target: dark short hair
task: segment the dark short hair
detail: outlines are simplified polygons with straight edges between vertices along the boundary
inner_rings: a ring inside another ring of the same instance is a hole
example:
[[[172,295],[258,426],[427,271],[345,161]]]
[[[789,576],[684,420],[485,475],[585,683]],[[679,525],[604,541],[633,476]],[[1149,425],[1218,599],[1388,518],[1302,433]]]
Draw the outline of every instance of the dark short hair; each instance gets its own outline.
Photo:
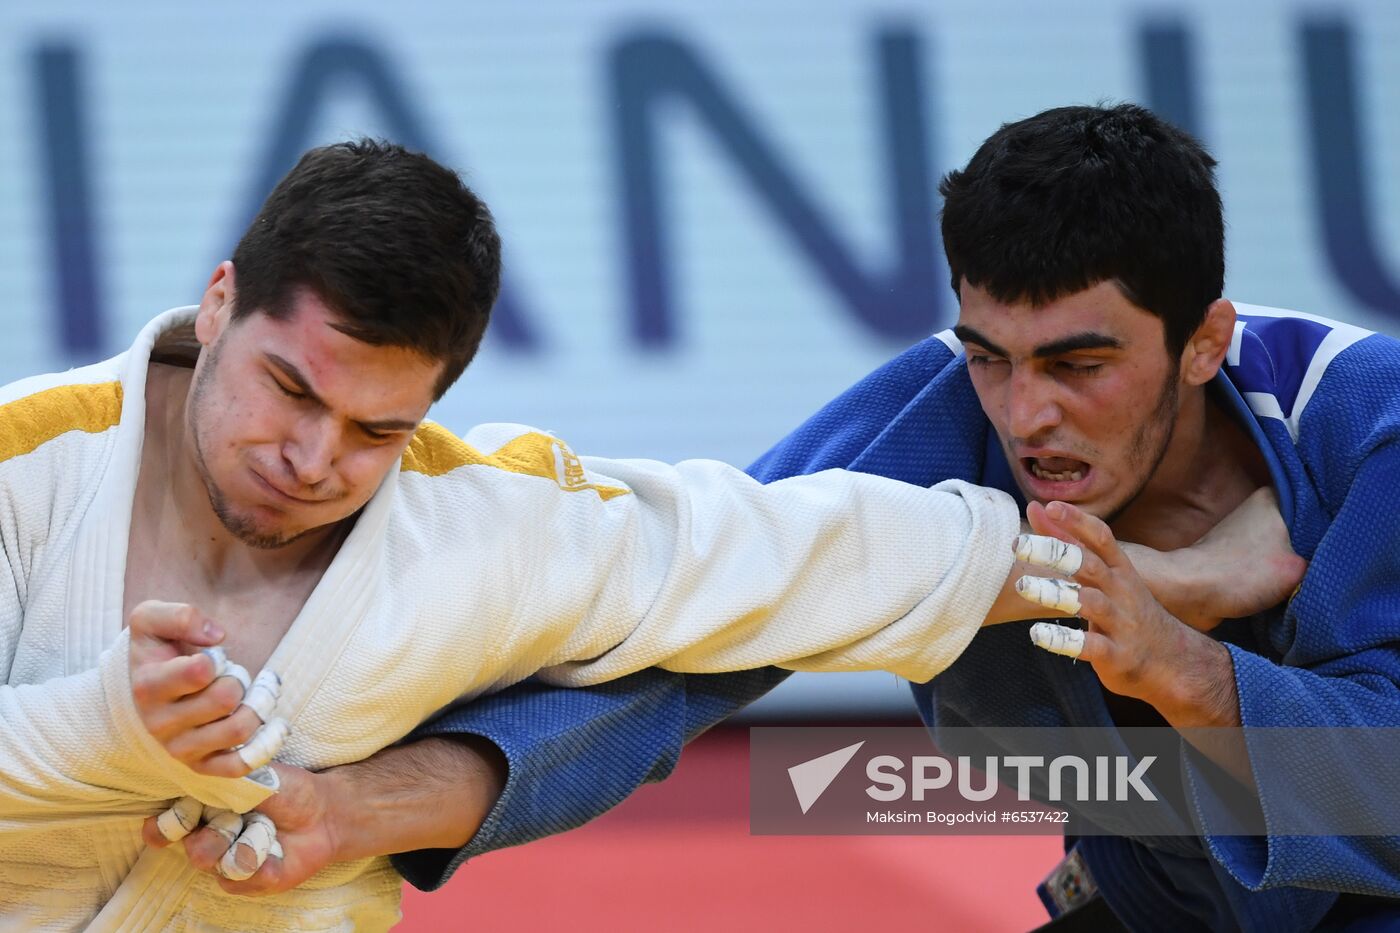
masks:
[[[426,156],[383,141],[363,139],[310,149],[275,187],[235,249],[236,291],[233,320],[255,312],[285,318],[298,288],[310,288],[338,315],[337,328],[366,343],[408,348],[446,365],[433,393],[437,399],[455,382],[477,351],[500,285],[500,241],[488,208],[453,172]]]
[[[1167,350],[1178,357],[1210,305],[1223,294],[1224,230],[1221,201],[1214,180],[1215,161],[1196,139],[1138,105],[1059,107],[1002,127],[982,144],[963,170],[951,172],[941,180],[943,241],[955,293],[964,279],[1002,302],[1044,305],[1104,281],[1112,281],[1131,302],[1163,319]]]

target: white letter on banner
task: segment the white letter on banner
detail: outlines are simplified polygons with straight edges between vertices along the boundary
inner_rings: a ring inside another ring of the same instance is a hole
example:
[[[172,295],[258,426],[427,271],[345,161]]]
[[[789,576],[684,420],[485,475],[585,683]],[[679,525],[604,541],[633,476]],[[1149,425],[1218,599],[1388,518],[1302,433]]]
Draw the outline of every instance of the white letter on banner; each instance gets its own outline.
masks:
[[[948,786],[951,780],[951,767],[949,762],[944,758],[937,756],[916,756],[913,760],[914,779],[913,784],[913,800],[918,801],[924,800],[924,790],[936,790]],[[931,766],[937,771],[937,775],[931,779],[927,775],[927,769]]]
[[[872,757],[867,764],[867,778],[877,785],[888,785],[888,789],[880,790],[874,785],[867,787],[866,792],[872,799],[889,802],[899,799],[905,794],[906,784],[903,778],[896,773],[903,767],[903,762],[897,757],[886,755]]]
[[[959,791],[964,799],[974,801],[985,801],[994,796],[998,789],[997,776],[997,759],[992,756],[986,757],[986,783],[983,789],[975,791],[971,788],[970,772],[972,768],[969,756],[959,756],[958,761],[958,783]]]
[[[1058,802],[1064,799],[1061,787],[1062,775],[1066,766],[1074,767],[1076,777],[1075,800],[1086,802],[1089,798],[1089,771],[1087,762],[1075,755],[1063,755],[1055,758],[1050,764],[1049,787],[1048,796],[1050,801]]]
[[[1030,801],[1030,769],[1034,767],[1040,767],[1044,765],[1044,758],[1040,756],[1005,756],[1003,762],[1006,766],[1014,768],[1017,772],[1017,797],[1019,801]]]
[[[1125,773],[1128,759],[1124,756],[1117,756],[1117,795],[1115,799],[1119,802],[1126,802],[1128,795],[1128,787],[1130,783],[1137,791],[1143,801],[1154,801],[1158,799],[1146,785],[1142,783],[1141,777],[1151,763],[1156,760],[1156,756],[1145,756],[1130,773]]]

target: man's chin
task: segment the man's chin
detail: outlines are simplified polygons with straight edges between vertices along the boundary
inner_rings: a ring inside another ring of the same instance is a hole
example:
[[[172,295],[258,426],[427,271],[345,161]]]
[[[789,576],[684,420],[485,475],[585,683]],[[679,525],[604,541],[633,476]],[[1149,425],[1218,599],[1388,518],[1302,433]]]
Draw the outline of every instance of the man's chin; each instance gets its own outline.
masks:
[[[1037,495],[1034,491],[1022,487],[1021,492],[1027,503],[1038,502],[1043,506],[1055,501],[1065,502],[1096,518],[1109,522],[1109,517],[1118,514],[1124,506],[1115,506],[1111,503],[1106,503],[1102,497],[1097,495],[1065,496],[1061,497]]]
[[[306,533],[304,530],[291,532],[279,529],[271,531],[253,530],[242,530],[233,532],[239,541],[248,547],[260,550],[275,550],[288,546]]]
[[[262,535],[257,534],[240,537],[240,541],[247,546],[259,550],[276,550],[288,546],[304,535],[305,531],[291,533],[277,533]]]
[[[284,525],[260,523],[250,517],[223,510],[216,512],[225,529],[242,544],[255,549],[264,550],[273,550],[287,546],[307,533],[308,529],[290,528]]]

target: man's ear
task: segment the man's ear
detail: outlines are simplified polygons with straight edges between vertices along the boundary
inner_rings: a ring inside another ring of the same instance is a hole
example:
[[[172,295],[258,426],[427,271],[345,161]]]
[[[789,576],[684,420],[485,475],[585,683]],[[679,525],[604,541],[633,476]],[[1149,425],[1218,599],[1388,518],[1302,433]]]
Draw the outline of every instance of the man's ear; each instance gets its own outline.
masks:
[[[231,260],[225,260],[216,267],[202,297],[195,321],[196,337],[205,347],[210,346],[228,324],[232,313],[236,296],[235,269]]]
[[[1219,299],[1211,303],[1202,322],[1188,340],[1181,357],[1181,377],[1183,382],[1189,385],[1204,385],[1214,378],[1224,361],[1234,336],[1236,313],[1232,303],[1225,299]]]

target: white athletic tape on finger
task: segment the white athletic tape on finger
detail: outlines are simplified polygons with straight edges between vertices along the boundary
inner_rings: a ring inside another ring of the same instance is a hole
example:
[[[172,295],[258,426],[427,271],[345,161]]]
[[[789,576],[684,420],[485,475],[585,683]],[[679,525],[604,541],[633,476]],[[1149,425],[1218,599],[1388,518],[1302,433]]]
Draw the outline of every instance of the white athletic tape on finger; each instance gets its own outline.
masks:
[[[246,817],[244,829],[234,844],[225,853],[219,863],[220,873],[229,880],[242,881],[252,877],[266,860],[276,840],[275,826],[269,818],[256,812],[250,812]],[[238,866],[237,854],[240,847],[248,848],[252,855],[253,865],[250,870]]]
[[[193,797],[181,797],[169,808],[157,816],[157,827],[165,839],[170,842],[175,842],[185,837],[198,826],[203,810],[202,802]]]
[[[242,704],[250,707],[263,723],[270,722],[280,694],[281,678],[272,670],[262,670],[245,693]]]
[[[270,762],[281,749],[287,738],[290,730],[286,719],[274,718],[256,731],[248,742],[238,748],[237,753],[247,767],[254,770],[261,768]]]
[[[243,829],[244,821],[243,816],[235,812],[227,810],[216,810],[210,811],[213,815],[207,816],[206,823],[207,827],[215,832],[223,838],[229,846],[233,845]]]
[[[201,653],[209,657],[214,664],[215,678],[222,676],[227,669],[229,663],[226,651],[222,646],[214,646],[200,649]]]
[[[1053,537],[1031,534],[1021,534],[1016,538],[1014,549],[1016,559],[1020,561],[1072,576],[1082,568],[1082,551],[1078,546]]]
[[[202,653],[210,657],[214,664],[215,674],[215,679],[225,676],[232,677],[238,681],[246,694],[251,684],[251,677],[248,672],[243,666],[229,660],[225,650],[221,645],[199,649]]]
[[[249,780],[275,793],[280,790],[280,780],[274,770],[267,766],[262,766],[249,773],[244,779]]]
[[[1054,578],[1035,577],[1027,575],[1017,579],[1015,586],[1017,593],[1030,602],[1071,615],[1076,615],[1080,612],[1079,585],[1071,581]]]
[[[221,676],[231,677],[240,683],[244,696],[249,691],[251,684],[251,677],[246,668],[235,662],[229,661],[226,668]]]
[[[269,832],[270,839],[275,841],[277,830],[273,819],[260,811],[250,811],[244,815],[246,823],[249,825],[256,823],[263,824]]]
[[[1085,631],[1053,623],[1039,622],[1032,625],[1030,629],[1031,640],[1036,646],[1053,653],[1077,659],[1081,655],[1085,642]]]

